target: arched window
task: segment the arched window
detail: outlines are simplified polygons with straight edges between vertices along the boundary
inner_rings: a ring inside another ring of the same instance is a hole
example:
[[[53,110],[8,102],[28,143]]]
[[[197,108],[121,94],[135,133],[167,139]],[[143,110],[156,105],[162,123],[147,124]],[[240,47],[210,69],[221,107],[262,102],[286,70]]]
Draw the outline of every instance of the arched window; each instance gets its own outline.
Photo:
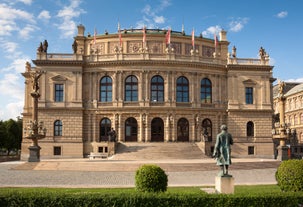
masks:
[[[108,141],[108,132],[112,131],[111,130],[111,123],[110,119],[106,118],[103,118],[100,122],[100,141]]]
[[[188,78],[186,78],[182,76],[177,79],[177,83],[176,98],[177,102],[189,102],[189,83],[187,79]]]
[[[164,81],[162,77],[158,75],[155,75],[151,80],[151,101],[156,102],[163,102],[164,100]]]
[[[112,100],[112,79],[108,76],[104,76],[106,77],[101,78],[100,83],[100,99],[98,99],[102,102],[111,102]]]
[[[132,76],[128,76],[125,81],[125,101],[138,101],[138,81],[136,77],[137,76],[130,75]]]
[[[211,103],[212,101],[212,84],[210,80],[207,78],[205,78],[201,80],[201,89],[200,93],[201,97],[201,102],[204,103]]]
[[[54,123],[54,136],[62,136],[62,121],[60,120],[56,120]]]
[[[202,127],[204,140],[207,141],[211,142],[212,140],[212,122],[208,119],[204,119],[202,122]]]
[[[253,137],[254,135],[254,123],[252,121],[248,121],[250,122],[247,122],[246,129],[247,127],[246,133],[248,137]]]

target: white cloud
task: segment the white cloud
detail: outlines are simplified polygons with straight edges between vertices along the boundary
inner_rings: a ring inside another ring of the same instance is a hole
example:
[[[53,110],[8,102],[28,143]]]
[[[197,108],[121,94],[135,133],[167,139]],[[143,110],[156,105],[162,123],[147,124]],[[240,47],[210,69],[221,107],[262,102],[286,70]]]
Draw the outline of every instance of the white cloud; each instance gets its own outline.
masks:
[[[14,119],[19,116],[21,116],[21,113],[20,113],[23,109],[24,101],[22,100],[23,101],[19,101],[8,103],[4,108],[0,109],[0,120],[7,120],[12,118],[13,119]]]
[[[295,79],[290,79],[284,81],[286,82],[301,82],[302,84],[303,80],[303,77]]]
[[[203,37],[210,37],[215,34],[219,33],[222,29],[219,25],[215,25],[217,26],[212,26],[207,28],[206,30],[202,32]]]
[[[30,58],[24,57],[20,57],[15,59],[13,60],[15,61],[11,62],[11,64],[7,67],[3,68],[0,70],[6,72],[8,71],[13,72],[13,71],[19,74],[25,71],[25,64],[27,61],[30,62]]]
[[[9,42],[7,41],[3,42],[5,41],[0,41],[1,42],[1,46],[4,50],[5,51],[9,53],[15,53],[17,48],[18,48],[18,44],[14,42]]]
[[[16,1],[21,2],[27,5],[31,5],[32,1],[33,0],[18,0]]]
[[[76,30],[76,23],[73,19],[78,17],[83,13],[85,13],[85,11],[79,7],[81,3],[81,1],[79,0],[70,0],[70,5],[64,7],[63,9],[58,11],[57,16],[59,18],[62,20],[60,25],[58,25],[58,27],[61,31],[62,33],[61,37],[64,38],[70,38],[75,34]]]
[[[142,28],[140,27],[146,26],[149,28],[154,28],[158,25],[161,24],[165,24],[166,20],[166,19],[163,15],[159,15],[160,11],[161,12],[171,5],[171,1],[169,0],[160,0],[160,3],[154,8],[150,6],[152,5],[147,4],[142,10],[143,15],[142,20],[137,21],[136,25],[138,29],[139,28]]]
[[[248,20],[248,18],[239,18],[236,20],[232,20],[229,24],[229,30],[233,32],[238,32],[242,30],[245,24],[247,24]]]
[[[26,23],[35,24],[35,20],[34,16],[30,13],[19,9],[12,8],[12,7],[2,3],[1,5],[0,3],[0,36],[6,36],[11,35],[12,32],[20,30],[20,28],[16,25],[18,25],[17,21],[26,22]]]
[[[9,98],[13,98],[19,100],[23,100],[24,95],[23,92],[22,85],[24,81],[21,81],[21,75],[19,74],[8,73],[4,75],[3,79],[0,80],[0,91],[1,97],[4,97],[9,96]]]
[[[39,28],[34,25],[31,25],[29,24],[27,25],[19,31],[19,34],[22,39],[28,39],[32,36],[31,35],[30,36],[31,32],[33,32],[37,30],[39,30]]]
[[[45,10],[44,10],[40,12],[38,16],[38,19],[45,20],[43,21],[48,21],[51,17],[49,11]]]
[[[287,17],[288,13],[287,11],[282,11],[275,16],[278,18],[283,18]]]
[[[162,16],[155,16],[154,18],[154,22],[158,24],[162,24],[165,23],[165,18]]]

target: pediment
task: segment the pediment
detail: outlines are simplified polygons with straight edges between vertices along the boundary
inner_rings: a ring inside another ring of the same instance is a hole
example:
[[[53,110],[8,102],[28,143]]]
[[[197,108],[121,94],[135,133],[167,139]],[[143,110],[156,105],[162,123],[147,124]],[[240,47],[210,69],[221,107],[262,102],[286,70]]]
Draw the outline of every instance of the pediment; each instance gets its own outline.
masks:
[[[244,83],[242,84],[247,85],[256,85],[257,83],[251,79],[248,79],[242,82]]]
[[[53,81],[65,81],[68,79],[60,75],[58,75],[51,78]]]

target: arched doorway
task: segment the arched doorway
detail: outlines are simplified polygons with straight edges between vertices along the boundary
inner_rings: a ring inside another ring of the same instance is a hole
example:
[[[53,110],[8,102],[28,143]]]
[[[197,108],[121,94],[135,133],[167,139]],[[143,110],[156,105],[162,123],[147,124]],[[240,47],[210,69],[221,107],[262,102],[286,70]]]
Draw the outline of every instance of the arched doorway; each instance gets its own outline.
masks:
[[[100,122],[100,136],[99,141],[108,141],[108,133],[111,129],[111,123],[110,119],[106,118],[103,118]]]
[[[189,140],[189,123],[187,119],[183,118],[182,118],[178,120],[177,129],[177,141],[186,142],[190,141]]]
[[[138,135],[137,131],[138,127],[136,119],[132,117],[128,118],[125,122],[125,141],[136,142],[137,140],[137,133]]]
[[[154,118],[151,123],[151,141],[154,142],[164,142],[164,123],[162,119],[160,118]]]

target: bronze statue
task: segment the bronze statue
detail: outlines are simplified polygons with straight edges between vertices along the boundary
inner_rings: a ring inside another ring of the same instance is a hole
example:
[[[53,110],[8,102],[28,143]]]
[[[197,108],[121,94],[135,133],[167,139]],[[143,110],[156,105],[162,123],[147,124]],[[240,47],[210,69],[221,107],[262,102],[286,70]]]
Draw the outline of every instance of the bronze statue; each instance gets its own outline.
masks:
[[[40,44],[38,48],[37,47],[37,52],[41,53],[42,51],[43,53],[43,46],[41,41]]]
[[[73,51],[75,55],[77,52],[77,41],[75,39],[72,45]]]
[[[42,74],[41,72],[36,71],[33,73],[31,73],[31,75],[33,86],[33,90],[34,92],[38,92],[39,88],[39,79]]]
[[[43,52],[47,53],[48,45],[48,44],[47,40],[44,40],[43,45]]]
[[[228,168],[230,164],[231,166],[231,146],[233,143],[233,139],[231,134],[227,132],[227,126],[223,124],[221,127],[222,132],[217,135],[216,143],[214,149],[213,157],[215,157],[218,165],[220,166],[221,170],[218,175],[219,176],[232,176],[228,174]]]
[[[266,53],[264,48],[262,46],[259,51],[259,55],[262,60],[265,56],[266,54]]]
[[[232,51],[232,57],[235,58],[236,58],[236,48],[237,47],[233,46]]]

